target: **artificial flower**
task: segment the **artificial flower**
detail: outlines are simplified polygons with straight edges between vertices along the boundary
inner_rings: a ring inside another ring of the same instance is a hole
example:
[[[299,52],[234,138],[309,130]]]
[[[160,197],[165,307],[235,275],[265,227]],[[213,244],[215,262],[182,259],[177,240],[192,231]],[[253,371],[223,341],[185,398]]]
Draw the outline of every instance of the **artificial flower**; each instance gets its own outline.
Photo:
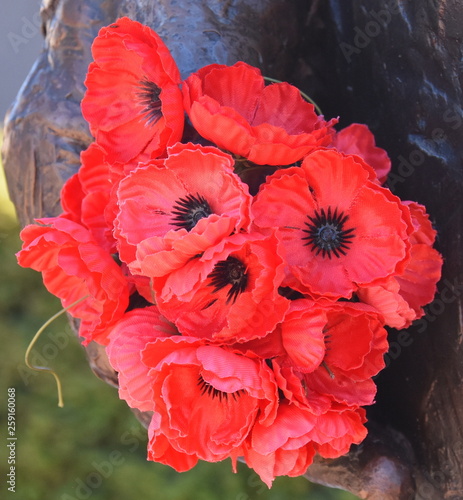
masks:
[[[105,153],[96,143],[92,143],[80,156],[81,160],[81,165],[77,173],[68,179],[64,185],[61,194],[61,203],[64,211],[63,216],[86,227],[101,247],[111,253],[116,253],[116,242],[112,234],[113,226],[113,215],[107,212],[112,188],[120,181],[120,176],[111,172],[109,164],[105,160]]]
[[[334,457],[339,450],[346,454],[352,444],[357,444],[366,436],[366,430],[363,424],[365,420],[363,410],[359,413],[356,408],[330,402],[328,398],[312,394],[310,389],[305,385],[303,377],[298,377],[292,368],[279,366],[278,362],[273,361],[272,365],[280,394],[276,417],[272,422],[264,424],[256,422],[243,447],[243,453],[246,463],[256,471],[264,482],[270,487],[275,477],[280,475],[297,476],[304,474],[310,465],[317,449],[324,456],[330,454]]]
[[[279,254],[278,242],[274,235],[264,236],[258,233],[239,233],[206,250],[200,255],[192,259],[182,267],[161,278],[153,279],[153,286],[157,305],[162,313],[185,335],[195,336],[228,343],[243,342],[263,337],[272,331],[283,318],[289,306],[289,301],[277,292],[283,277],[283,261]]]
[[[202,136],[223,149],[246,158],[253,163],[265,165],[289,165],[301,159],[311,151],[319,147],[328,145],[334,132],[332,126],[338,121],[334,119],[326,122],[322,116],[317,116],[314,110],[314,106],[303,99],[298,89],[286,83],[277,83],[267,86],[259,70],[243,62],[238,62],[232,66],[213,64],[202,68],[187,78],[183,84],[183,90],[186,110],[194,127]]]
[[[152,388],[149,372],[150,368],[142,362],[142,352],[146,345],[158,338],[178,335],[178,330],[160,314],[156,306],[138,308],[128,312],[113,326],[106,350],[110,364],[118,374],[119,397],[127,402],[130,407],[143,411],[154,411]]]
[[[276,385],[272,372],[263,360],[253,359],[228,351],[222,347],[211,345],[204,345],[204,341],[190,337],[175,336],[155,339],[147,345],[142,354],[142,362],[152,368],[149,373],[152,380],[155,410],[161,417],[156,427],[157,433],[166,437],[171,447],[180,452],[210,461],[217,461],[226,458],[234,450],[240,447],[256,421],[264,424],[274,420],[278,398]],[[170,465],[175,466],[176,455]]]
[[[366,125],[362,124],[354,123],[336,133],[333,137],[332,142],[329,147],[333,148],[343,153],[351,155],[356,155],[360,157],[375,170],[379,181],[382,185],[386,182],[388,173],[390,172],[391,166],[390,158],[385,150],[376,146],[374,135]]]
[[[188,471],[198,463],[199,459],[197,453],[185,453],[184,451],[176,449],[161,430],[161,415],[154,411],[148,430],[148,434],[147,459],[170,466],[178,472]]]
[[[252,207],[255,224],[260,228],[277,228],[277,234],[286,251],[287,275],[284,283],[303,293],[334,298],[350,298],[360,285],[365,285],[402,272],[409,258],[409,214],[398,198],[389,191],[369,180],[370,172],[351,156],[346,156],[333,150],[318,150],[306,157],[300,167],[281,169],[269,177],[258,193]]]
[[[120,268],[109,253],[104,250],[92,237],[90,232],[82,226],[64,217],[38,219],[35,224],[28,225],[22,231],[20,236],[24,243],[21,251],[17,253],[18,263],[24,267],[29,267],[42,273],[44,283],[48,291],[60,298],[64,308],[83,298],[81,302],[69,309],[69,313],[80,320],[79,335],[84,338],[84,345],[93,340],[105,346],[108,342],[108,329],[122,317],[129,303],[130,288]]]
[[[321,308],[305,299],[300,299],[294,307],[293,316],[288,318],[284,335],[291,338],[293,317],[297,319],[299,324],[302,318],[315,316],[321,320],[326,349],[324,358],[315,370],[304,373],[304,382],[307,388],[330,398],[334,401],[352,406],[361,406],[373,404],[376,388],[372,379],[385,365],[384,356],[388,350],[387,333],[383,326],[383,320],[373,307],[358,303],[340,302]]]
[[[289,403],[288,401],[280,402],[276,418],[271,424],[266,426],[256,423],[243,447],[243,454],[246,464],[254,470],[270,488],[275,477],[285,475],[292,477],[304,474],[312,462],[315,454],[315,449],[311,440],[311,432],[317,421],[317,417],[309,412]]]
[[[305,375],[297,371],[292,367],[287,365],[282,359],[275,358],[271,360],[271,364],[277,384],[279,389],[280,401],[286,401],[304,410],[308,410],[312,415],[321,415],[330,409],[334,401],[326,396],[312,390],[305,384]]]
[[[90,64],[85,82],[87,90],[82,101],[82,111],[85,118],[89,123],[91,132],[100,146],[104,148],[109,162],[127,163],[137,157],[144,159],[162,154],[168,146],[178,141],[182,136],[184,120],[182,96],[179,88],[180,76],[177,66],[169,51],[159,36],[147,26],[123,17],[110,26],[101,29],[92,46],[92,53],[94,61]]]
[[[368,405],[372,403],[376,392],[375,383],[371,380],[385,365],[383,357],[388,348],[387,333],[383,327],[383,320],[374,307],[364,304],[341,301],[333,302],[324,300],[314,301],[304,298],[291,301],[291,305],[283,320],[275,329],[263,339],[233,345],[234,348],[248,355],[253,355],[273,360],[273,366],[279,386],[287,399],[294,403],[309,407],[315,415],[326,411],[332,401],[353,405]]]
[[[190,259],[233,233],[249,227],[251,197],[246,186],[233,171],[233,159],[216,148],[190,144],[178,144],[168,149],[168,158],[152,161],[133,172],[121,181],[117,194],[119,211],[115,224],[115,233],[117,237],[120,258],[129,264],[134,273],[151,277],[164,275],[180,267]]]
[[[436,235],[424,206],[416,203],[406,201],[402,203],[409,208],[413,227],[409,240],[411,244],[410,259],[402,273],[391,277],[386,281],[377,285],[360,287],[357,293],[360,300],[375,307],[382,315],[386,325],[397,328],[406,328],[415,320],[421,318],[424,314],[423,306],[431,302],[435,296],[437,283],[441,277],[442,257],[433,247]]]
[[[304,475],[316,455],[330,459],[343,455],[367,436],[365,405],[373,404],[377,388],[373,379],[384,367],[388,345],[385,325],[403,328],[424,314],[423,307],[433,299],[443,260],[433,246],[437,236],[423,205],[402,201],[383,186],[392,164],[366,125],[353,124],[336,133],[337,119],[326,121],[295,87],[283,82],[267,85],[259,70],[241,61],[231,66],[213,64],[202,68],[182,82],[178,68],[163,41],[150,28],[125,17],[100,30],[93,44],[82,110],[96,141],[82,154],[80,170],[65,183],[61,193],[63,212],[59,217],[40,219],[22,231],[23,246],[17,262],[42,272],[45,285],[80,322],[79,332],[85,345],[93,340],[105,346],[110,364],[118,374],[119,396],[137,411],[150,412],[148,458],[185,472],[202,460],[214,462],[230,457],[235,471],[241,457],[270,488],[275,477]],[[190,119],[184,133],[185,111]]]
[[[331,410],[318,417],[317,421],[312,430],[311,435],[316,450],[322,457],[331,459],[339,457],[348,453],[353,444],[359,444],[364,440],[367,435],[367,430],[365,426],[366,418],[366,413],[364,408],[348,407],[341,405],[334,405]]]

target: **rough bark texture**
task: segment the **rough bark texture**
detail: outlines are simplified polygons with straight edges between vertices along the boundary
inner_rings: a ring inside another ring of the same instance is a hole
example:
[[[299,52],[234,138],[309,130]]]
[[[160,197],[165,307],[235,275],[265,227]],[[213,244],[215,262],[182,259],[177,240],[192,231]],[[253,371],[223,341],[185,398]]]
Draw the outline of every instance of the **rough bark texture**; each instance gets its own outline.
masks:
[[[377,404],[370,409],[370,434],[365,442],[337,461],[318,460],[306,474],[313,481],[346,489],[363,498],[379,500],[455,500],[463,498],[462,298],[463,274],[461,257],[463,118],[460,74],[462,57],[463,9],[456,0],[401,1],[357,0],[304,1],[282,0],[211,0],[207,1],[141,0],[95,1],[47,0],[42,7],[45,47],[6,119],[4,162],[11,194],[23,226],[36,217],[56,215],[60,212],[59,193],[63,181],[79,168],[79,153],[92,141],[78,107],[84,91],[83,82],[90,55],[90,44],[101,26],[111,23],[120,15],[127,15],[154,28],[164,38],[185,76],[205,64],[216,62],[230,64],[240,59],[260,67],[267,76],[292,81],[315,97],[328,117],[341,115],[343,126],[355,121],[368,124],[375,132],[379,145],[387,149],[394,163],[390,189],[405,199],[412,199],[426,205],[440,234],[439,249],[445,256],[445,266],[439,294],[425,317],[406,333],[392,332],[388,368],[379,376]],[[92,345],[87,348],[90,364],[97,374],[113,386],[118,381],[100,346]],[[138,415],[145,424],[149,415]]]
[[[413,199],[427,206],[439,234],[438,247],[445,259],[443,275],[435,301],[429,306],[427,315],[405,334],[391,333],[390,365],[379,377],[377,403],[370,411],[370,417],[383,426],[389,426],[405,435],[413,448],[417,478],[417,499],[463,499],[463,406],[462,285],[463,281],[462,256],[463,133],[461,71],[463,23],[463,7],[461,2],[441,0],[415,1],[355,1],[331,0],[330,5],[331,56],[337,71],[336,90],[338,112],[346,119],[345,124],[354,121],[368,123],[393,160],[393,174],[390,180],[390,188],[403,199]]]

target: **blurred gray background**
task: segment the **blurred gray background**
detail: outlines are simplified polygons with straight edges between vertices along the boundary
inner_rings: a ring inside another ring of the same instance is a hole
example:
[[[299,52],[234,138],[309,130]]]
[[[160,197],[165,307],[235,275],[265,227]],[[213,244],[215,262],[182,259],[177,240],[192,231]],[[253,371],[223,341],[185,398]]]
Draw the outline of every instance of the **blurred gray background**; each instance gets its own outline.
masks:
[[[41,4],[40,0],[1,0],[0,14],[0,123],[3,122],[6,111],[10,106],[43,46],[43,38],[41,34],[39,10]]]

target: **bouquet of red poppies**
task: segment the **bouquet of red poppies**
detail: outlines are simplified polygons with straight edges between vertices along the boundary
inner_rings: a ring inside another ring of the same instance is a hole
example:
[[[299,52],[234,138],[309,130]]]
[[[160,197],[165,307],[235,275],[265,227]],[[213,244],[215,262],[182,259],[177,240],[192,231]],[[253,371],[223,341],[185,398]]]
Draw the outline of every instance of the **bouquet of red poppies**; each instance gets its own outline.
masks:
[[[95,140],[81,155],[81,169],[65,183],[61,196],[63,214],[38,220],[21,232],[24,245],[18,256],[19,264],[42,272],[45,285],[79,321],[84,345],[93,341],[105,346],[111,364],[118,373],[120,395],[132,408],[153,413],[149,430],[148,458],[185,472],[201,460],[215,462],[230,457],[234,465],[240,457],[270,486],[275,476],[304,474],[316,453],[327,458],[340,457],[367,435],[364,405],[373,404],[376,390],[373,378],[383,367],[388,345],[385,326],[404,328],[423,315],[423,306],[433,299],[443,260],[433,246],[436,234],[423,205],[401,200],[384,186],[391,162],[365,125],[355,124],[336,132],[337,119],[325,120],[295,87],[283,82],[268,84],[258,69],[239,61],[231,66],[211,64],[182,80],[175,62],[159,36],[149,28],[125,17],[102,29],[92,46],[94,60],[89,67],[82,110]]]

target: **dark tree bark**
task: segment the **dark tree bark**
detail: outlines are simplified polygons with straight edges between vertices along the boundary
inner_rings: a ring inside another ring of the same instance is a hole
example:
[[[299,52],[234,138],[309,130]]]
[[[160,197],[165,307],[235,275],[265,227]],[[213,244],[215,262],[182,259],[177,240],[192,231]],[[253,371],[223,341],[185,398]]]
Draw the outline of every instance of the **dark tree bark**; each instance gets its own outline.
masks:
[[[427,309],[427,315],[405,333],[391,332],[390,366],[378,377],[377,404],[371,408],[370,417],[380,425],[400,431],[407,439],[413,450],[417,499],[463,499],[463,435],[462,264],[463,124],[461,74],[463,23],[463,7],[461,2],[435,0],[399,2],[332,0],[330,12],[331,58],[337,73],[336,85],[331,85],[324,99],[327,108],[331,106],[329,95],[339,95],[335,108],[346,120],[344,124],[354,121],[367,123],[373,128],[381,146],[387,149],[393,161],[393,173],[389,182],[391,189],[403,199],[413,199],[427,206],[439,235],[438,247],[446,259],[437,297]]]
[[[23,226],[37,217],[57,215],[60,211],[59,194],[63,182],[79,168],[79,153],[92,141],[80,111],[84,77],[91,58],[89,46],[100,28],[123,14],[153,27],[165,40],[184,75],[213,62],[232,64],[239,59],[260,67],[265,75],[293,82],[317,99],[327,117],[341,115],[343,127],[354,121],[368,124],[393,160],[390,188],[404,199],[412,199],[426,205],[440,234],[439,249],[445,257],[444,276],[437,299],[429,306],[427,316],[406,332],[391,332],[387,368],[378,378],[378,401],[369,411],[369,437],[348,455],[337,460],[317,460],[306,474],[313,481],[346,489],[363,498],[379,500],[455,500],[463,498],[463,425],[462,286],[463,274],[461,257],[463,171],[461,165],[463,149],[461,70],[463,25],[463,7],[455,0],[402,1],[356,0],[305,1],[281,0],[212,0],[208,1],[138,0],[93,1],[45,0],[42,10],[45,48],[6,118],[4,160],[11,195]],[[102,348],[92,343],[86,350],[94,372],[113,386],[118,382]],[[137,415],[146,424],[147,415]]]

